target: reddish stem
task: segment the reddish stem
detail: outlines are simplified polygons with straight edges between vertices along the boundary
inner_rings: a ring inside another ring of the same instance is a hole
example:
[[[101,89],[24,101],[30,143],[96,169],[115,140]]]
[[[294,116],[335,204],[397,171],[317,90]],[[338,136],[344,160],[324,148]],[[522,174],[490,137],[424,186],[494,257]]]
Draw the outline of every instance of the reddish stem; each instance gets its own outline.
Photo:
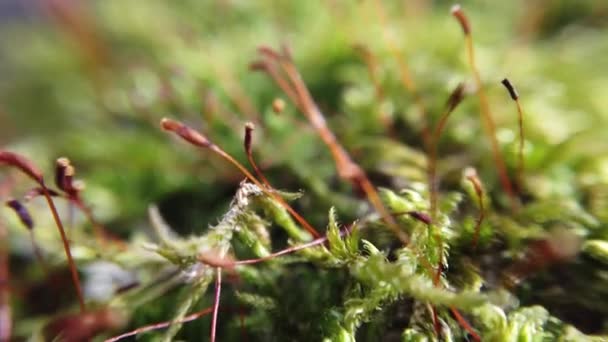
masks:
[[[84,299],[77,270],[76,265],[72,257],[69,244],[63,225],[53,201],[43,181],[41,181],[40,185],[42,188],[47,202],[57,227],[60,233],[65,253],[67,257],[68,263],[72,277],[73,282],[76,289],[77,294],[80,308],[81,312],[85,312],[86,310]]]
[[[265,188],[263,184],[254,177],[246,168],[230,155],[224,151],[216,145],[212,145],[211,148],[212,150],[236,166],[245,176],[255,184],[266,194],[272,198],[284,207],[312,236],[317,238],[321,236],[315,228],[309,223],[299,214],[281,197],[273,191]]]
[[[434,330],[437,337],[437,338],[441,338],[441,326],[438,317],[437,310],[435,306],[431,306],[431,310],[433,322]]]
[[[320,237],[318,231],[314,228],[285,201],[275,192],[267,188],[256,178],[239,162],[217,145],[210,141],[209,139],[199,132],[178,121],[172,120],[164,117],[161,121],[161,127],[165,130],[175,133],[183,139],[193,145],[204,149],[208,149],[217,154],[240,170],[243,174],[247,178],[256,185],[268,196],[272,198],[282,206],[314,237]]]
[[[244,147],[248,160],[254,171],[256,175],[262,182],[265,185],[270,189],[274,189],[273,188],[261,170],[258,166],[253,156],[252,147],[253,132],[255,128],[253,123],[248,122],[245,126],[245,130]]]
[[[501,83],[505,86],[511,98],[515,102],[517,109],[518,119],[519,137],[518,160],[518,182],[521,192],[521,188],[523,185],[524,161],[524,144],[525,140],[524,135],[523,110],[521,104],[519,100],[519,95],[517,91],[510,81],[506,77]]]
[[[436,178],[436,169],[439,139],[450,115],[464,98],[464,86],[461,82],[451,94],[447,102],[447,107],[441,117],[433,132],[431,140],[429,167],[428,173],[429,183],[429,196],[431,215],[431,219],[434,223],[437,217],[438,182]],[[443,240],[440,230],[437,235],[438,253],[438,260],[436,270],[433,279],[433,285],[438,286],[440,279],[443,269]]]
[[[481,341],[481,337],[477,334],[470,324],[464,318],[455,307],[450,307],[450,309],[454,316],[458,322],[472,337],[475,341]]]
[[[489,102],[484,89],[479,70],[476,63],[473,45],[473,41],[471,32],[470,23],[459,5],[455,5],[452,9],[452,14],[459,22],[465,35],[465,39],[468,62],[473,74],[477,88],[480,107],[480,112],[486,133],[490,140],[494,161],[499,174],[502,188],[507,194],[511,201],[512,208],[516,209],[519,205],[517,198],[507,171],[506,165],[504,161],[496,135],[496,130],[495,123],[490,110]]]
[[[7,244],[8,240],[8,231],[5,226],[4,221],[0,221],[0,342],[11,341],[12,327],[12,318],[10,302],[10,293],[9,286],[10,272],[8,252]]]
[[[464,97],[464,86],[461,82],[451,94],[447,102],[447,107],[444,111],[438,123],[433,132],[431,140],[429,168],[428,172],[429,174],[429,184],[430,200],[431,216],[432,220],[436,220],[437,212],[438,182],[436,178],[436,169],[439,139],[450,115],[455,109]]]
[[[251,259],[239,260],[235,261],[227,260],[214,260],[212,261],[207,258],[203,256],[198,258],[200,262],[209,265],[216,267],[223,268],[230,268],[235,266],[255,264],[267,261],[282,255],[288,254],[311,247],[323,244],[327,241],[327,235],[322,237],[306,243],[294,246],[289,247],[277,252],[268,255],[264,257]]]
[[[4,164],[10,166],[17,168],[27,175],[40,185],[44,196],[45,197],[54,220],[61,236],[64,249],[72,275],[73,282],[77,293],[81,311],[85,312],[85,306],[79,279],[75,263],[72,258],[68,240],[67,239],[63,225],[60,219],[56,208],[51,198],[51,194],[49,190],[45,185],[42,173],[33,163],[26,158],[22,156],[8,151],[0,150],[0,165]]]
[[[334,160],[338,174],[341,178],[350,182],[355,187],[363,190],[372,205],[395,235],[405,244],[409,243],[408,237],[399,227],[396,221],[390,214],[382,202],[376,190],[361,167],[352,160],[350,156],[327,125],[325,118],[313,99],[293,61],[290,54],[286,48],[280,53],[267,47],[263,47],[258,50],[263,56],[263,60],[254,64],[257,68],[266,71],[306,117],[328,148]],[[287,80],[279,74],[279,66],[287,77]]]
[[[218,318],[218,314],[220,302],[221,288],[222,281],[221,276],[221,268],[217,267],[216,270],[215,294],[214,300],[213,311],[211,330],[211,336],[210,338],[211,342],[215,342],[216,338],[216,333]]]
[[[212,312],[214,307],[209,307],[197,312],[189,315],[180,320],[176,321],[169,321],[158,323],[153,324],[138,328],[129,332],[105,340],[105,342],[115,342],[123,339],[129,337],[133,336],[150,331],[166,328],[174,324],[180,324],[188,322],[195,320]]]

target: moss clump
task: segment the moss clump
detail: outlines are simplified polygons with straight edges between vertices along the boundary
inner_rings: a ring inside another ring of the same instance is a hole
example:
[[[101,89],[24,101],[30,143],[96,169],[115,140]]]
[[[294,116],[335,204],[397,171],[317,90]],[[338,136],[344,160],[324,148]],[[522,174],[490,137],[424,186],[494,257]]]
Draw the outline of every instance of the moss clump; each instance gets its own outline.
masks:
[[[36,222],[32,234],[47,267],[37,261],[30,234],[8,208],[1,211],[0,313],[11,312],[10,329],[0,328],[0,337],[63,339],[78,333],[96,341],[137,328],[141,340],[202,340],[216,327],[216,340],[374,341],[379,340],[602,341],[608,333],[608,148],[604,134],[607,120],[604,103],[608,79],[596,70],[606,69],[606,24],[599,19],[606,6],[602,1],[585,1],[575,9],[557,2],[542,11],[533,3],[466,4],[470,33],[465,39],[447,4],[419,1],[403,4],[368,1],[352,3],[312,1],[292,2],[130,2],[109,0],[71,6],[49,5],[51,22],[4,22],[0,55],[7,65],[0,88],[0,137],[6,149],[24,154],[48,169],[55,156],[67,155],[88,187],[55,199],[68,230],[71,250],[82,277],[88,312],[78,314],[60,241],[37,195],[26,204]],[[30,191],[27,181],[2,169],[0,199],[19,198]],[[518,86],[525,136],[520,142],[517,109],[499,83],[506,75]],[[245,164],[246,157],[256,160],[272,187],[257,174],[246,179],[226,158]],[[170,129],[175,136],[163,134],[157,124],[164,117],[175,117],[190,125]],[[292,50],[263,48],[252,68],[267,74],[248,71],[260,44],[287,41]],[[251,145],[243,149],[243,129],[247,121],[256,123]],[[215,298],[219,273],[223,281],[219,307]],[[466,46],[470,41],[477,59],[472,66]],[[19,286],[24,294],[6,290]]]

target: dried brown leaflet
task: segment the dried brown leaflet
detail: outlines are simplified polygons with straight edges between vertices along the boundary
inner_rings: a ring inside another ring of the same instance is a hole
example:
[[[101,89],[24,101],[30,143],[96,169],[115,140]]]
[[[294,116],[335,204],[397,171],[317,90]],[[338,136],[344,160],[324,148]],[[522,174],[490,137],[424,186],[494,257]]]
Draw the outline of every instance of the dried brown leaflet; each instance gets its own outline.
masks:
[[[338,174],[341,178],[350,182],[356,188],[362,189],[370,202],[396,236],[405,244],[409,243],[409,238],[399,227],[396,221],[383,204],[375,188],[361,167],[353,161],[348,153],[342,146],[327,125],[324,116],[314,101],[301,76],[293,62],[290,52],[284,47],[280,53],[268,47],[262,47],[258,49],[262,59],[250,65],[252,69],[266,72],[291,100],[294,104],[306,117],[330,151],[335,163]]]
[[[294,218],[299,223],[314,237],[320,237],[318,231],[314,228],[274,191],[266,187],[256,178],[240,163],[229,154],[209,140],[199,132],[188,126],[180,122],[167,118],[161,119],[161,127],[165,130],[174,133],[191,144],[200,148],[208,149],[222,157],[242,172],[248,179],[259,187],[267,195],[275,200],[287,210]]]
[[[484,89],[479,70],[476,63],[473,45],[470,22],[463,11],[460,5],[454,5],[451,10],[452,15],[457,19],[463,31],[465,39],[468,63],[474,77],[478,95],[480,107],[480,112],[486,134],[490,140],[494,160],[499,176],[503,190],[506,192],[510,199],[512,208],[517,208],[519,204],[510,179],[507,170],[496,135],[496,126],[490,110],[489,102]]]
[[[4,165],[16,168],[23,172],[35,181],[40,187],[46,200],[52,214],[53,218],[61,236],[64,249],[68,262],[72,277],[73,282],[76,290],[81,311],[85,312],[85,303],[76,266],[71,253],[69,244],[64,227],[48,189],[45,184],[42,173],[33,163],[24,157],[8,151],[0,150],[0,165]]]

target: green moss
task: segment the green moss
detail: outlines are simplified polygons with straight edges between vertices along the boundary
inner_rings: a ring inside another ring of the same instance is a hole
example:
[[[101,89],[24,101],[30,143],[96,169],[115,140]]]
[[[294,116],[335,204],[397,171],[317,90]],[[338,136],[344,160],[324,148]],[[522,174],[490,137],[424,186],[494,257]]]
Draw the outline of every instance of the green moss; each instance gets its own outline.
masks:
[[[123,239],[124,245],[104,245],[94,238],[89,221],[58,199],[61,214],[70,227],[72,251],[81,271],[103,260],[121,268],[137,286],[119,291],[125,284],[109,275],[106,284],[85,275],[85,288],[104,287],[108,294],[88,301],[91,306],[119,307],[130,317],[129,330],[163,320],[176,320],[213,303],[214,266],[200,262],[206,258],[230,264],[235,259],[264,258],[276,251],[315,240],[282,205],[208,150],[197,150],[164,134],[157,125],[162,116],[176,117],[199,130],[241,162],[246,160],[242,142],[244,121],[255,121],[254,157],[277,191],[323,235],[314,245],[261,263],[225,268],[217,340],[283,341],[462,340],[472,338],[457,314],[485,341],[603,341],[608,333],[608,159],[605,135],[608,119],[605,103],[608,67],[604,2],[588,0],[579,4],[514,2],[488,3],[478,0],[463,4],[471,23],[478,65],[497,130],[498,149],[504,157],[509,178],[514,181],[519,206],[513,207],[498,177],[499,172],[485,130],[460,28],[444,2],[381,3],[385,9],[381,20],[376,1],[342,2],[163,1],[129,2],[109,0],[83,4],[82,23],[67,23],[60,14],[47,22],[3,22],[0,31],[3,78],[0,82],[0,139],[5,147],[28,155],[48,171],[55,157],[67,155],[88,185],[81,195],[107,230]],[[246,70],[260,44],[276,45],[288,43],[296,64],[337,139],[365,171],[409,241],[400,242],[356,186],[339,178],[331,152],[292,102],[264,75]],[[57,279],[42,281],[43,268],[35,262],[29,235],[10,211],[3,209],[0,223],[7,223],[11,275],[0,282],[23,285],[23,297],[10,293],[15,338],[29,338],[58,317],[33,315],[40,303],[27,301],[29,285],[42,280],[41,289],[62,283]],[[466,83],[465,99],[450,119],[437,146],[438,213],[430,213],[428,169],[431,163],[420,131],[433,128],[444,109],[447,96],[458,82]],[[36,198],[29,205],[36,222],[35,237],[50,267],[64,267],[62,247],[49,218]],[[211,320],[206,317],[143,335],[144,340],[200,340],[209,334]],[[518,88],[525,121],[524,168],[521,183],[518,179],[518,133],[516,109],[498,82],[507,75]],[[10,197],[22,197],[29,184],[2,171],[0,182],[11,181]],[[372,72],[352,47],[363,43],[375,60]],[[475,168],[483,191],[481,198],[466,175]],[[273,113],[270,102],[280,96],[287,104],[280,114]],[[483,214],[477,246],[472,246],[479,214]],[[416,91],[402,81],[403,67],[408,70]],[[119,332],[103,327],[97,340]],[[151,209],[148,221],[145,210],[156,203],[161,210]],[[64,313],[72,308],[60,305],[52,309]],[[95,32],[84,40],[81,32]]]

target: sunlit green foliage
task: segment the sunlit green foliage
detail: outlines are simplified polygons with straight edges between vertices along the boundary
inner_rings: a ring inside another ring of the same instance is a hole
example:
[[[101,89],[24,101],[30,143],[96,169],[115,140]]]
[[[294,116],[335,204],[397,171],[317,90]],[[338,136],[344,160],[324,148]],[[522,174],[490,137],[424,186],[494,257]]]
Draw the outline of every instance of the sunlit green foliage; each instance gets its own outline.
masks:
[[[499,83],[506,76],[517,85],[525,115],[525,166],[522,183],[517,185],[521,207],[513,209],[500,181],[484,129],[460,30],[445,1],[378,2],[374,1],[139,1],[95,0],[68,8],[84,20],[74,27],[58,11],[3,24],[0,33],[0,143],[7,149],[21,152],[49,170],[55,157],[68,156],[87,185],[82,195],[100,221],[126,245],[102,244],[93,237],[91,223],[58,198],[91,306],[116,308],[128,318],[123,331],[161,321],[178,320],[213,303],[214,266],[200,261],[206,258],[224,262],[270,256],[271,252],[313,241],[313,237],[278,203],[217,156],[182,143],[161,132],[157,125],[162,116],[176,117],[199,129],[238,160],[245,161],[242,139],[244,122],[255,121],[254,156],[274,186],[326,239],[323,243],[257,264],[225,268],[217,340],[284,341],[464,340],[472,338],[453,312],[457,309],[484,341],[602,341],[608,332],[608,140],[604,137],[608,122],[608,58],[606,4],[602,1],[470,1],[462,4],[471,22],[479,67],[498,129],[497,136],[511,179],[516,180],[518,135],[516,109]],[[272,112],[272,99],[285,97],[265,75],[248,70],[259,45],[277,46],[287,43],[308,87],[338,139],[369,175],[386,205],[410,240],[406,246],[398,241],[359,191],[338,177],[330,152],[291,102],[280,115]],[[50,308],[27,298],[31,291],[60,299],[44,281],[46,272],[35,260],[28,233],[9,210],[2,209],[0,219],[8,224],[11,286],[23,286],[25,295],[12,294],[14,337],[39,336],[57,312],[72,312],[73,297]],[[428,157],[419,131],[439,118],[451,89],[459,82],[466,83],[466,98],[449,120],[438,145],[439,211],[430,224],[416,214],[429,214]],[[52,270],[64,267],[61,243],[40,200],[28,202],[36,221],[35,238]],[[210,317],[141,335],[141,340],[200,340],[209,336]],[[0,182],[16,181],[0,199],[23,196],[29,185],[1,169]],[[482,202],[465,174],[473,166],[483,186]],[[374,57],[376,70],[371,73],[357,46],[366,48]],[[406,67],[416,87],[415,95],[401,79]],[[477,246],[473,246],[477,219],[483,210]],[[98,341],[121,331],[101,331]],[[91,36],[77,34],[78,29],[90,30]],[[417,100],[426,108],[421,117]]]

